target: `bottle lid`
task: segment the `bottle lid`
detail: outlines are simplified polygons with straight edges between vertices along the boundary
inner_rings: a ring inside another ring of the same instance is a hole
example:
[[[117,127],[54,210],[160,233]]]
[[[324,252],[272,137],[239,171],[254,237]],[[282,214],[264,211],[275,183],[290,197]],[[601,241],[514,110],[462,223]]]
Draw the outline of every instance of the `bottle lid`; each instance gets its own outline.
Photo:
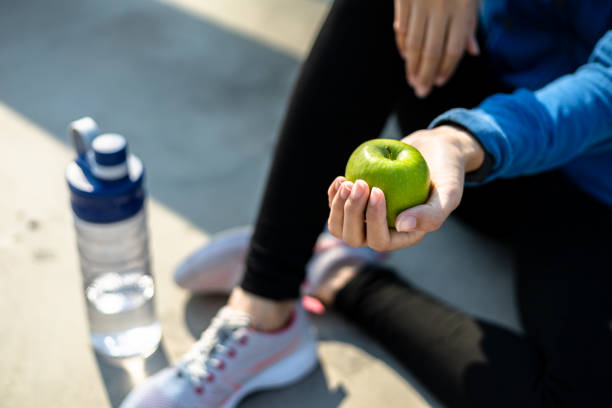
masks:
[[[66,177],[71,193],[71,202],[74,213],[80,218],[86,221],[98,223],[107,223],[120,221],[136,214],[143,207],[145,194],[143,185],[144,171],[142,163],[137,157],[128,153],[127,140],[121,135],[112,133],[100,134],[97,125],[92,118],[83,118],[71,123],[69,128],[77,155],[76,159],[67,166]]]

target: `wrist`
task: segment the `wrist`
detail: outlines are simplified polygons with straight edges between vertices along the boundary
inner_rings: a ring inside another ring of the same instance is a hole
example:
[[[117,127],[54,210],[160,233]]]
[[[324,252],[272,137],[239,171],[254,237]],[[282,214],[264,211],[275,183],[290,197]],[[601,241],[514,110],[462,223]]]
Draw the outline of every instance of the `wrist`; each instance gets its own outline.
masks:
[[[435,128],[444,132],[446,136],[450,138],[451,143],[458,148],[462,159],[464,163],[466,173],[476,171],[483,165],[485,158],[485,152],[479,141],[466,129],[452,124],[446,124]]]

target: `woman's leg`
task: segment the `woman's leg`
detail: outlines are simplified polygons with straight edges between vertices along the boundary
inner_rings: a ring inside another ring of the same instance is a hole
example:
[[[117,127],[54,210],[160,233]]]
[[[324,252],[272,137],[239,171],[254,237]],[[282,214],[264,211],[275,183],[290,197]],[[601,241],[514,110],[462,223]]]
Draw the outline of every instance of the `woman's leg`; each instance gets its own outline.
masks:
[[[394,107],[400,92],[411,92],[403,79],[403,64],[395,47],[392,27],[393,1],[336,0],[304,65],[291,97],[274,155],[247,260],[247,270],[241,287],[250,293],[276,300],[297,298],[304,275],[304,266],[312,254],[312,248],[323,227],[328,214],[326,190],[335,177],[344,173],[344,166],[352,150],[364,141],[378,136]]]
[[[531,392],[543,370],[535,347],[517,334],[476,319],[410,286],[395,275],[391,270],[379,265],[366,265],[357,274],[336,296],[334,306],[347,317],[356,323],[391,352],[427,387],[450,408],[505,408],[527,408],[540,406],[527,404],[523,397]]]
[[[612,209],[574,187],[572,182],[558,174],[549,173],[533,186],[549,193],[539,196],[525,197],[526,200],[540,199],[531,217],[533,228],[524,230],[515,241],[516,250],[517,288],[519,311],[527,336],[540,352],[546,370],[539,384],[548,406],[575,407],[612,407],[612,393],[609,388],[612,375],[612,273]]]
[[[517,259],[519,303],[526,335],[520,335],[467,315],[409,286],[384,267],[371,265],[365,267],[336,295],[335,306],[387,347],[443,401],[450,407],[612,407],[611,394],[607,388],[612,360],[612,301],[609,292],[612,282],[609,238],[605,235],[612,227],[612,210],[581,192],[557,172],[501,183],[504,189],[492,182],[477,193],[486,201],[469,210],[464,207],[476,196],[468,191],[461,212],[467,219],[475,217],[478,207],[497,208],[480,214],[495,216],[502,221],[508,214],[518,213],[511,235]],[[564,222],[570,214],[581,214],[569,224]],[[507,199],[517,195],[523,199]],[[508,228],[507,223],[502,222],[502,228]],[[488,225],[495,225],[490,217]],[[519,206],[520,202],[533,204]]]

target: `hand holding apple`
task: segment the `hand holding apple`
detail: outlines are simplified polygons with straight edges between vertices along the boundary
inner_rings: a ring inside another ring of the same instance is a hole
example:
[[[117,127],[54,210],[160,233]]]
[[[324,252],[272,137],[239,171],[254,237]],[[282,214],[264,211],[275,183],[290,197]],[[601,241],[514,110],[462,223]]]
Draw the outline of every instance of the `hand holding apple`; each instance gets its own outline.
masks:
[[[484,159],[484,152],[476,140],[467,132],[452,126],[442,126],[429,130],[416,131],[401,141],[416,147],[427,161],[431,183],[431,192],[426,202],[401,212],[397,217],[394,231],[388,228],[385,194],[377,187],[370,188],[364,180],[352,182],[343,177],[336,178],[328,190],[328,198],[331,211],[328,222],[330,232],[352,246],[367,246],[380,251],[391,250],[409,246],[418,242],[429,232],[438,229],[449,215],[459,204],[463,190],[465,173],[479,168]]]

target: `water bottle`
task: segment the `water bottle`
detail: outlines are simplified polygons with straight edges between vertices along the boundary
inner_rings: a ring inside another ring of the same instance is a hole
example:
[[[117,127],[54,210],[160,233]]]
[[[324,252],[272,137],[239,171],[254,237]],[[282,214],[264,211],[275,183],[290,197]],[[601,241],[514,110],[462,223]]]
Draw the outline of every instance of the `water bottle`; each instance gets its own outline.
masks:
[[[143,183],[144,171],[142,163],[136,156],[128,154],[127,143],[123,136],[116,134],[101,134],[94,120],[88,117],[72,122],[69,129],[77,155],[76,159],[67,166],[66,174],[72,207],[89,321],[91,341],[95,350],[104,355],[116,358],[141,356],[145,357],[155,351],[161,339],[161,327],[155,316],[154,305],[155,289],[150,267],[145,202],[145,192]]]

